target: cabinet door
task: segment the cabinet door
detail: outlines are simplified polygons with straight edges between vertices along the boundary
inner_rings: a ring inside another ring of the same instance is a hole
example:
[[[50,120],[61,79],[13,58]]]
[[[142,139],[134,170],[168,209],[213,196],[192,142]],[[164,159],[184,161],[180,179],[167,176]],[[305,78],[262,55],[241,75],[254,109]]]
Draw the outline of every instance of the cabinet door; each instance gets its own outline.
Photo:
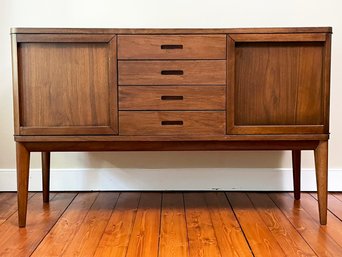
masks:
[[[18,81],[14,80],[16,127],[16,134],[23,135],[75,135],[98,134],[117,134],[118,130],[117,121],[117,101],[116,60],[116,40],[115,35],[67,34],[17,34],[12,37],[14,50],[13,59]]]
[[[232,34],[228,36],[228,41],[227,106],[227,134],[277,134],[328,133],[329,80],[330,68],[330,34],[318,33],[312,34],[308,33],[302,34]]]

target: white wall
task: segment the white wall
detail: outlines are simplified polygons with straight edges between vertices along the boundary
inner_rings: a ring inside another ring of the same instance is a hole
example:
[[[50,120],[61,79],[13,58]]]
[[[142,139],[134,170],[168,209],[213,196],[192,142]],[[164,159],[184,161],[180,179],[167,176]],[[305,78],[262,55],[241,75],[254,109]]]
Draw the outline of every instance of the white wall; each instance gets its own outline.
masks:
[[[331,112],[330,165],[334,182],[342,172],[342,122],[340,115],[342,92],[342,73],[340,68],[342,64],[342,4],[340,0],[327,0],[323,1],[311,0],[289,0],[285,1],[263,0],[234,1],[220,0],[175,0],[171,1],[159,0],[147,0],[119,1],[99,0],[95,1],[83,0],[70,1],[66,0],[53,1],[35,0],[27,1],[21,0],[0,0],[0,190],[15,189],[15,154],[13,136],[13,128],[10,43],[9,31],[10,27],[101,27],[186,28],[205,27],[209,28],[299,26],[333,26]],[[130,189],[179,189],[185,188],[201,189],[220,188],[231,189],[235,183],[246,189],[255,189],[270,188],[267,178],[274,175],[280,182],[272,189],[284,189],[292,187],[289,170],[291,166],[290,154],[283,152],[135,152],[131,153],[56,153],[52,155],[52,167],[56,172],[59,182],[52,180],[53,189],[107,189],[111,188]],[[86,168],[101,169],[102,179],[95,180],[90,172],[82,172],[74,178],[66,172],[58,172],[73,168],[79,170]],[[309,178],[313,180],[313,152],[305,152],[303,156],[302,167],[308,170]],[[40,162],[38,154],[32,154],[31,168],[40,168]],[[32,180],[33,189],[38,189],[39,177],[33,175]],[[220,175],[227,168],[224,179],[213,181],[212,177]],[[304,181],[305,189],[314,189],[314,184]],[[247,171],[240,176],[235,175],[238,168]],[[335,183],[334,190],[342,188],[342,180],[339,186]],[[284,176],[276,170],[286,171]],[[260,171],[267,171],[263,178]],[[67,180],[73,183],[66,184],[62,181]],[[244,181],[247,173],[249,182]],[[200,176],[195,177],[197,170]]]

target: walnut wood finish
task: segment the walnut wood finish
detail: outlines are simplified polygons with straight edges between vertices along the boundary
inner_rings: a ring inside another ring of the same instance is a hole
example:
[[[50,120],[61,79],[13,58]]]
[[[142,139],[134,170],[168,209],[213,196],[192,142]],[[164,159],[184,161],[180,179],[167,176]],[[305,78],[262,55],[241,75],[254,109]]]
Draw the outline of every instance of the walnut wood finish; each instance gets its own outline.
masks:
[[[225,110],[225,86],[131,86],[129,87],[119,86],[119,110]]]
[[[225,134],[225,112],[219,111],[189,111],[185,112],[175,111],[165,111],[161,112],[155,111],[119,111],[119,117],[120,121],[119,130],[121,135],[184,135],[189,134],[193,135],[204,134],[204,135],[211,134]]]
[[[158,35],[149,36],[143,35],[120,35],[118,38],[118,59],[222,59],[226,60],[226,35],[174,35],[170,36]]]
[[[127,29],[123,28],[105,28],[107,29],[99,28],[11,28],[11,33],[26,34],[36,33],[49,34],[53,33],[54,34],[72,33],[79,34],[145,34],[212,34],[233,34],[268,33],[272,34],[287,33],[332,33],[332,27],[285,27],[281,28],[279,27],[277,28],[212,28],[186,29],[166,28],[160,29],[152,28],[148,29],[140,28]]]
[[[26,216],[27,208],[28,194],[29,172],[30,157],[30,153],[24,145],[24,144],[20,143],[16,143],[16,158],[17,164],[16,162],[17,168],[17,184],[18,190],[17,194],[18,200],[18,215],[19,227],[25,227],[26,223]]]
[[[42,179],[43,197],[43,201],[45,202],[49,202],[50,180],[50,156],[51,156],[50,152],[43,152],[41,153],[42,163]]]
[[[101,36],[94,35],[85,37],[78,35],[64,35],[61,39],[57,40],[55,35],[33,35],[18,35],[18,64],[19,70],[20,134],[117,134],[116,123],[117,119],[116,104],[116,78],[115,74],[116,66],[115,58],[116,41],[114,36]]]
[[[322,133],[325,129],[324,114],[324,102],[328,96],[322,93],[326,83],[322,83],[324,63],[325,37],[310,34],[302,38],[298,34],[294,35],[286,34],[283,38],[278,35],[260,35],[260,39],[254,35],[231,35],[228,39],[228,87],[227,92],[228,96],[227,103],[230,116],[227,128],[229,133],[237,134],[290,133],[296,133],[297,129],[290,126],[300,127],[301,133]]]
[[[315,150],[315,155],[321,224],[326,224],[327,141],[329,137],[329,105],[330,81],[331,28],[312,28],[198,29],[93,29],[15,28],[11,30],[12,48],[15,139],[17,143],[19,226],[25,226],[30,152],[42,152],[44,202],[48,200],[50,157],[51,151],[130,151],[241,150],[291,150],[293,154],[294,183],[295,199],[300,199],[300,150]]]
[[[301,180],[300,182],[301,174],[301,151],[299,150],[292,150],[292,158],[293,176],[294,194],[294,198],[297,200],[301,199],[300,198],[301,186]]]
[[[118,81],[119,85],[206,85],[210,84],[221,85],[226,85],[226,60],[207,60],[205,61],[118,61],[118,74],[119,78]]]
[[[317,190],[319,206],[320,223],[324,226],[327,222],[327,192],[328,186],[327,188],[328,178],[328,141],[320,141],[319,145],[317,147],[314,151],[315,161],[316,172],[317,186]]]

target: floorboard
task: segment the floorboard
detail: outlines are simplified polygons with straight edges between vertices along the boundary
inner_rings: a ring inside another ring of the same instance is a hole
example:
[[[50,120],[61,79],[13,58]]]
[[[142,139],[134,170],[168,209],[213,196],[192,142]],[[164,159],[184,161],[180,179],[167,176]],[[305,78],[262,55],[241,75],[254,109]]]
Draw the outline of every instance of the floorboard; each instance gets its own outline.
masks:
[[[50,204],[43,203],[41,193],[29,193],[27,224],[26,228],[18,228],[16,193],[0,193],[0,257],[51,257],[55,256],[104,257],[246,257],[286,256],[295,257],[303,256],[335,257],[342,256],[342,193],[330,193],[328,197],[328,223],[325,227],[319,224],[317,196],[315,193],[302,193],[301,200],[294,200],[293,193],[255,192],[83,192],[79,193],[50,193]]]

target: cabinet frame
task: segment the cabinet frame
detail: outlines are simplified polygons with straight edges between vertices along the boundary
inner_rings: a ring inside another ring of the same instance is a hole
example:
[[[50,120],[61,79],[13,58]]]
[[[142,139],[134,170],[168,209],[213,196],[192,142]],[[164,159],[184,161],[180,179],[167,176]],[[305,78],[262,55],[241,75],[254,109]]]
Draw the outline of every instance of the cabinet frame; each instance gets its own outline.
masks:
[[[329,133],[329,109],[330,75],[330,63],[331,41],[331,33],[293,33],[295,34],[281,33],[268,34],[228,34],[227,37],[227,114],[227,134],[287,134],[314,134]],[[323,125],[235,125],[235,105],[236,97],[235,93],[236,71],[236,61],[235,57],[236,51],[236,44],[241,42],[243,43],[250,42],[324,42],[323,56],[322,81],[323,86],[322,93],[322,105]]]
[[[112,34],[11,34],[12,48],[12,67],[14,107],[14,129],[15,135],[86,135],[90,134],[95,135],[100,135],[104,134],[113,135],[118,134],[118,118],[117,95],[117,74],[116,76],[117,64],[116,35]],[[108,102],[109,104],[108,109],[109,121],[107,126],[61,126],[33,127],[23,126],[21,123],[21,111],[22,107],[20,104],[20,87],[19,70],[18,47],[20,43],[102,43],[107,43],[108,67],[108,91],[109,95]]]

